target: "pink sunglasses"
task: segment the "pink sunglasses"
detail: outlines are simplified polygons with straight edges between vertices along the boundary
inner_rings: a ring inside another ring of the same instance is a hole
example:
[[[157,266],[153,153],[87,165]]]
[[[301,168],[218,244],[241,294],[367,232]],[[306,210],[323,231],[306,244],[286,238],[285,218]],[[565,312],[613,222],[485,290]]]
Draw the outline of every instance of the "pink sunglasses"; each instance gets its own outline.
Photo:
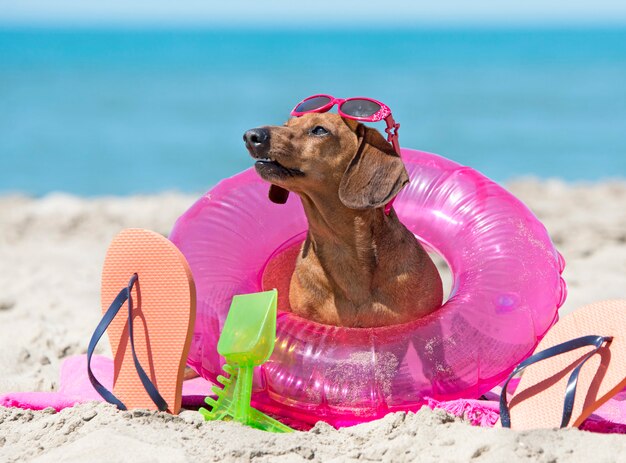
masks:
[[[391,143],[398,156],[401,156],[400,148],[398,138],[398,132],[400,124],[395,122],[392,116],[390,108],[384,104],[374,99],[359,97],[344,99],[337,99],[332,96],[323,94],[318,94],[307,98],[303,100],[291,111],[291,115],[297,117],[301,116],[307,113],[321,113],[329,111],[333,106],[338,105],[338,114],[343,117],[359,121],[368,122],[377,122],[383,120],[386,122],[387,126],[385,130],[387,134],[387,141]]]

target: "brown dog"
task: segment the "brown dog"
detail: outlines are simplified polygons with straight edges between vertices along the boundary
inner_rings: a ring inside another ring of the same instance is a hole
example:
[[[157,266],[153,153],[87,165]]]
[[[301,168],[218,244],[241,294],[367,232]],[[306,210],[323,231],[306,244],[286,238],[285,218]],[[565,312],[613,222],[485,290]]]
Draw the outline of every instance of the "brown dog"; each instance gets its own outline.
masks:
[[[436,310],[442,303],[442,283],[435,266],[416,238],[398,219],[393,209],[387,216],[383,207],[410,181],[400,158],[379,132],[360,123],[329,113],[318,114],[312,113],[288,121],[285,125],[251,129],[245,133],[244,139],[260,176],[272,184],[269,197],[276,202],[284,202],[289,191],[299,194],[310,226],[290,282],[289,299],[291,310],[298,315],[321,323],[352,327],[370,327],[391,325],[414,320]]]

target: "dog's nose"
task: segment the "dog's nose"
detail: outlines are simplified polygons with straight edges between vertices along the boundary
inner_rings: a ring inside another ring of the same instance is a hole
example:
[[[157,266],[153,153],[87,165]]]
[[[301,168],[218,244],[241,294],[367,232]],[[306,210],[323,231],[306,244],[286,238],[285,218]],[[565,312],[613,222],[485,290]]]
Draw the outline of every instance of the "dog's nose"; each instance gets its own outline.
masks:
[[[269,142],[270,136],[269,130],[266,128],[255,128],[249,130],[245,132],[243,138],[248,148],[256,149],[265,145]]]

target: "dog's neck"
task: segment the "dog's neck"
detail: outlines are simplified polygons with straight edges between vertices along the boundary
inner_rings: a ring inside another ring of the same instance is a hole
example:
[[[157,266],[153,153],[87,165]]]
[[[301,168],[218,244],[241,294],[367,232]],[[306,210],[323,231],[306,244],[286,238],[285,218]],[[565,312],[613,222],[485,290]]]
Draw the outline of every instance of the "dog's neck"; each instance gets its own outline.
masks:
[[[383,207],[374,209],[356,210],[348,208],[337,198],[325,198],[316,200],[314,196],[300,195],[309,224],[307,239],[302,254],[313,252],[330,283],[343,292],[350,299],[358,298],[362,295],[369,294],[374,276],[380,265],[380,244],[382,240],[395,240],[399,221],[394,211],[386,215]]]

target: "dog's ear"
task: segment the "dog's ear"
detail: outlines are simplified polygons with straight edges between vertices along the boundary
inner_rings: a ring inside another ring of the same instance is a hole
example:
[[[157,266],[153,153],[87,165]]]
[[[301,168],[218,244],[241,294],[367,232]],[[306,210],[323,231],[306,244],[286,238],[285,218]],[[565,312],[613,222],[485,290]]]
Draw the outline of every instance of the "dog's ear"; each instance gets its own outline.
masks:
[[[279,204],[285,204],[287,201],[289,195],[289,191],[281,187],[274,184],[271,184],[268,195],[269,199],[274,203]]]
[[[356,130],[358,141],[358,149],[343,175],[339,189],[339,197],[343,204],[352,209],[365,209],[381,207],[392,199],[409,181],[408,174],[401,159],[392,147],[376,129],[359,124]]]

